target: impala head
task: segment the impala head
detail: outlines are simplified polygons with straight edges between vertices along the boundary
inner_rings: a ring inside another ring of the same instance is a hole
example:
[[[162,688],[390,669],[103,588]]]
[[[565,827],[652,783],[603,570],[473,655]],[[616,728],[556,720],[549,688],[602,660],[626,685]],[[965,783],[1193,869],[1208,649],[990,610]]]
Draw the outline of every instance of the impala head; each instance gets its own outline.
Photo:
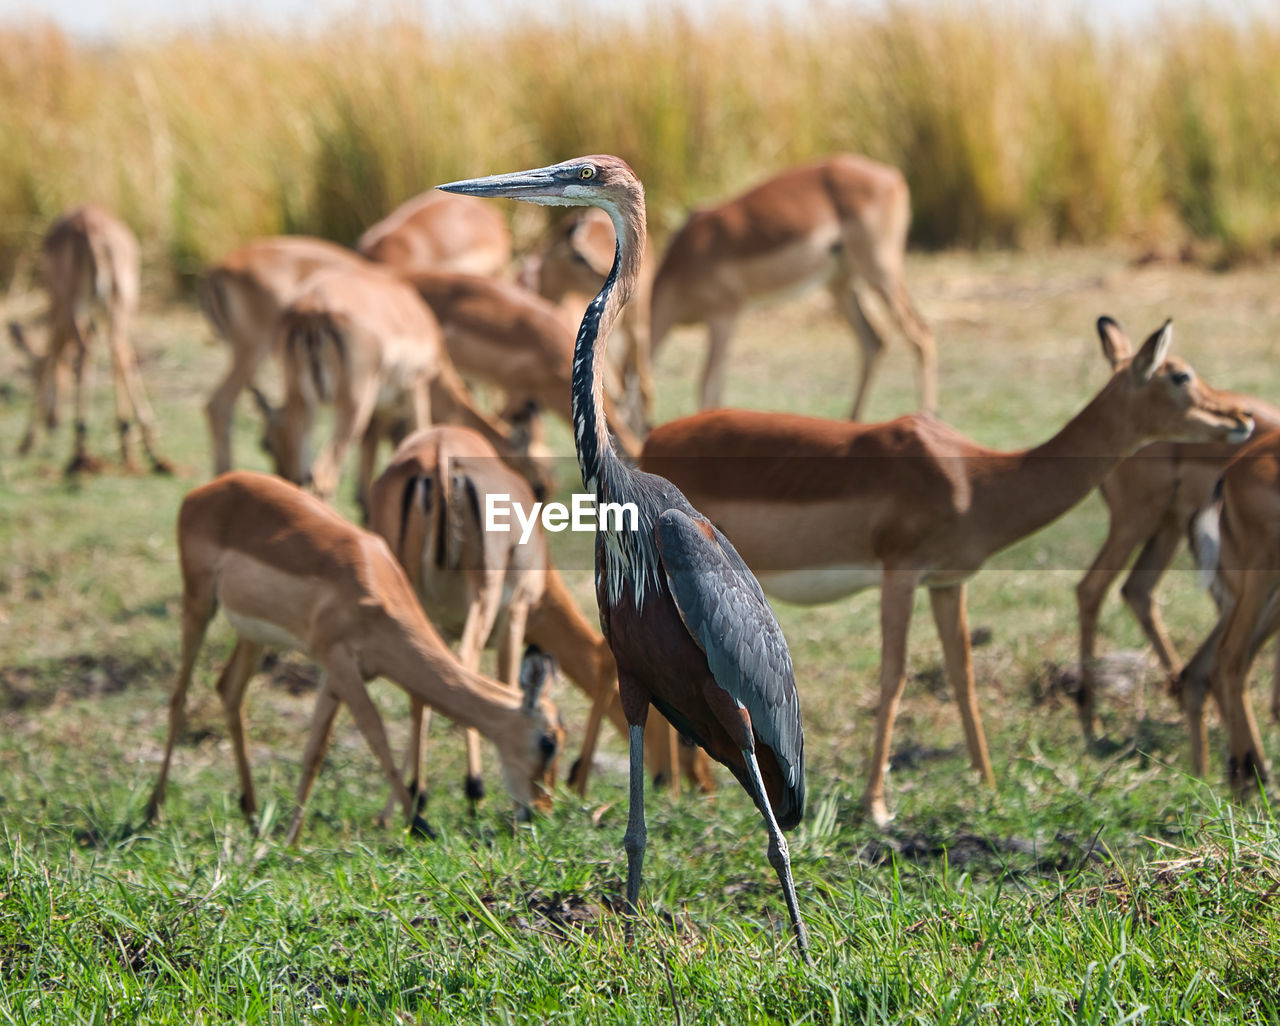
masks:
[[[271,457],[275,474],[301,487],[310,484],[311,455],[309,451],[309,433],[296,430],[286,406],[274,407],[261,391],[253,386],[249,387],[263,420],[263,431],[260,441],[261,450]]]
[[[543,502],[556,493],[558,484],[554,456],[543,440],[544,434],[540,409],[537,403],[532,400],[510,409],[504,413],[510,427],[509,450],[502,454],[504,462],[523,477],[529,484],[537,501]]]
[[[522,694],[522,709],[529,728],[522,742],[515,750],[504,753],[503,770],[508,789],[523,809],[534,808],[544,812],[550,810],[559,752],[563,749],[565,733],[559,714],[548,693],[558,680],[558,668],[555,658],[531,644],[525,651],[520,670],[520,686]]]
[[[1172,339],[1172,321],[1168,321],[1148,338],[1135,355],[1127,335],[1116,321],[1105,316],[1098,319],[1097,326],[1104,354],[1116,372],[1115,384],[1130,391],[1135,403],[1141,403],[1141,413],[1135,408],[1135,418],[1147,441],[1162,440],[1190,442],[1226,441],[1236,443],[1245,441],[1253,431],[1254,420],[1244,408],[1200,380],[1188,363],[1168,354]]]
[[[504,197],[545,205],[574,206],[595,206],[606,210],[617,225],[623,212],[631,209],[643,192],[639,179],[625,161],[610,155],[591,155],[540,168],[465,180],[436,186],[445,191],[484,197]]]

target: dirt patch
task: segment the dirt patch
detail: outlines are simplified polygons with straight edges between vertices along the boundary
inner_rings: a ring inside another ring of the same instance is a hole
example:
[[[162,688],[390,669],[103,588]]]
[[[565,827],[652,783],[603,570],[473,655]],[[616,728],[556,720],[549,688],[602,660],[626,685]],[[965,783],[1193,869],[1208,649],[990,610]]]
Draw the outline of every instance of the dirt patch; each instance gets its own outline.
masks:
[[[82,653],[37,665],[0,667],[0,711],[18,711],[44,708],[62,701],[90,698],[95,699],[120,692],[137,681],[168,677],[174,670],[170,663],[147,658],[121,658],[116,656]]]
[[[1106,852],[1094,836],[1081,841],[1076,835],[1060,832],[1048,844],[1017,836],[997,837],[980,835],[961,830],[950,834],[920,832],[887,835],[866,842],[856,854],[862,862],[875,866],[897,858],[920,864],[936,863],[945,859],[949,866],[965,870],[987,870],[1000,877],[1027,875],[1056,875],[1075,868],[1087,862],[1104,861]]]
[[[601,907],[576,894],[562,895],[556,892],[548,896],[535,894],[529,897],[527,904],[529,915],[514,917],[513,923],[517,928],[528,932],[552,934],[562,936],[575,929],[582,929],[595,923],[602,917]]]

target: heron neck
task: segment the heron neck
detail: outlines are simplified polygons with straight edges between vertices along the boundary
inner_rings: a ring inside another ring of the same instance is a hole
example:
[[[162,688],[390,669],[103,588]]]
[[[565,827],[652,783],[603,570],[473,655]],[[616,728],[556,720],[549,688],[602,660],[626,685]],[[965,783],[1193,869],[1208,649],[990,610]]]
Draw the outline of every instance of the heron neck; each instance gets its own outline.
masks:
[[[577,453],[584,485],[601,496],[605,480],[605,468],[619,465],[620,461],[609,433],[603,406],[602,370],[607,341],[622,309],[634,292],[643,256],[645,230],[643,194],[629,211],[607,209],[615,226],[616,239],[615,258],[608,277],[585,313],[575,343],[572,385],[572,412]]]

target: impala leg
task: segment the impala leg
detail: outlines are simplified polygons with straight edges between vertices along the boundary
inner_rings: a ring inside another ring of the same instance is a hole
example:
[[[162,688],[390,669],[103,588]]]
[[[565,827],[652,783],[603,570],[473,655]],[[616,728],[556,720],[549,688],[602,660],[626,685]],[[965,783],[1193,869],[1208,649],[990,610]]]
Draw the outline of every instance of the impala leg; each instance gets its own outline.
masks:
[[[424,739],[432,718],[432,709],[415,696],[410,696],[410,732],[404,756],[401,777],[407,780],[407,788],[412,796],[416,816],[421,816],[426,803],[425,785],[422,774]],[[379,824],[385,828],[390,825],[395,808],[399,801],[394,787],[378,820]]]
[[[470,607],[459,649],[459,660],[464,667],[474,672],[478,671],[483,648],[493,630],[501,602],[503,571],[498,569],[486,572]],[[520,642],[524,636],[525,617],[516,615],[513,602],[499,654],[498,678],[512,687],[518,687],[519,676]],[[473,728],[467,728],[465,734],[467,757],[467,773],[464,783],[464,791],[470,803],[472,817],[476,815],[478,803],[485,795],[479,733]],[[512,643],[511,631],[518,632],[518,640]]]
[[[688,744],[677,738],[677,759],[682,777],[700,793],[710,795],[715,793],[716,785],[712,769],[711,759],[703,748],[693,743]]]
[[[1205,702],[1210,690],[1212,680],[1216,676],[1214,664],[1218,645],[1224,629],[1227,615],[1224,611],[1208,636],[1179,674],[1177,680],[1175,697],[1185,711],[1187,718],[1193,770],[1197,776],[1203,777],[1207,772],[1208,756],[1208,736],[1204,713]]]
[[[1280,722],[1280,641],[1275,646],[1273,675],[1270,710],[1273,721]]]
[[[881,627],[882,637],[880,679],[880,695],[875,740],[870,762],[868,780],[862,801],[865,810],[879,828],[887,827],[892,820],[885,801],[885,778],[887,773],[893,724],[905,684],[905,656],[912,609],[912,599],[918,576],[909,571],[884,571],[881,591]]]
[[[331,676],[327,671],[323,676],[318,690],[309,733],[303,755],[301,776],[297,792],[295,814],[286,837],[286,845],[291,846],[296,845],[304,819],[306,803],[311,792],[323,758],[329,744],[334,724],[341,701],[332,684]]]
[[[1181,541],[1182,529],[1173,516],[1162,519],[1156,531],[1144,545],[1122,588],[1121,594],[1136,618],[1153,648],[1168,680],[1180,673],[1180,661],[1165,628],[1154,597],[1154,592],[1164,572],[1171,562]],[[1144,690],[1139,682],[1134,714],[1140,719],[1146,717]]]
[[[1269,583],[1257,579],[1262,574],[1253,571],[1243,575],[1241,591],[1229,614],[1217,651],[1217,685],[1228,731],[1230,750],[1228,773],[1232,787],[1239,795],[1267,782],[1267,766],[1258,729],[1248,697],[1248,676],[1260,639],[1261,621],[1269,595]]]
[[[709,345],[701,382],[699,405],[700,409],[714,408],[721,405],[727,373],[727,359],[736,319],[732,316],[721,315],[709,318],[707,322]]]
[[[329,661],[330,674],[339,698],[348,705],[354,720],[370,749],[395,789],[407,823],[415,834],[435,837],[434,832],[422,817],[416,814],[414,797],[405,786],[396,767],[381,718],[369,694],[354,658],[344,652],[339,656],[331,655]]]
[[[379,443],[383,437],[385,425],[375,416],[367,425],[361,437],[359,448],[359,464],[356,503],[360,513],[362,526],[368,527],[370,522],[370,491]]]
[[[72,336],[68,333],[64,318],[55,314],[51,324],[46,351],[43,356],[33,358],[32,368],[35,374],[35,387],[28,425],[18,449],[19,454],[24,455],[30,452],[37,440],[41,431],[53,427],[57,417],[57,384],[63,349]],[[22,337],[19,330],[15,337]]]
[[[75,409],[73,455],[65,470],[68,475],[83,472],[95,472],[100,469],[100,462],[90,457],[87,450],[88,411],[95,373],[94,365],[85,336],[73,320],[72,327],[74,331],[71,356],[71,362],[74,385],[74,405]]]
[[[832,283],[831,291],[839,310],[853,329],[858,340],[860,357],[858,377],[850,419],[856,420],[861,417],[867,396],[884,354],[885,343],[864,312],[851,277],[841,275]]]
[[[792,923],[800,956],[806,966],[812,966],[806,929],[799,913],[798,902],[792,875],[787,841],[778,824],[769,801],[754,749],[742,749],[753,788],[753,797],[765,820],[769,836],[768,859],[779,879]]]
[[[216,607],[212,594],[207,593],[189,592],[184,594],[180,669],[172,690],[169,703],[168,733],[159,774],[146,808],[145,821],[149,823],[155,820],[165,799],[168,775],[175,744],[185,721],[185,703],[197,657]]]
[[[575,788],[580,797],[585,797],[603,718],[607,715],[614,704],[620,702],[616,685],[598,689],[593,699],[584,733],[582,748],[570,771],[569,778],[570,787]]]
[[[243,706],[245,690],[248,683],[259,667],[263,650],[262,646],[240,638],[217,682],[217,691],[221,700],[233,749],[241,791],[240,806],[252,832],[257,832],[256,815],[258,810],[246,745]]]
[[[944,653],[946,675],[951,684],[961,716],[972,765],[980,774],[987,785],[994,786],[994,777],[978,709],[967,620],[965,585],[958,585],[930,589],[931,606]]]
[[[1097,628],[1102,604],[1110,587],[1127,561],[1131,552],[1149,533],[1149,520],[1135,521],[1121,514],[1109,495],[1105,481],[1101,491],[1108,502],[1110,515],[1107,537],[1088,570],[1076,587],[1080,639],[1079,690],[1076,697],[1077,707],[1083,733],[1087,742],[1093,743],[1099,732],[1097,712]]]
[[[137,357],[128,337],[129,313],[119,309],[111,319],[109,338],[115,381],[118,428],[121,433],[121,446],[128,464],[128,427],[131,418],[136,421],[144,450],[155,471],[164,473],[171,472],[171,467],[158,453],[156,446],[156,421],[137,364]]]
[[[661,713],[655,711],[651,714],[654,721],[652,730],[648,732],[647,748],[654,787],[670,787],[673,797],[678,797],[681,792],[680,767],[677,750],[678,734],[674,728]]]
[[[311,470],[312,482],[316,494],[328,502],[336,492],[346,452],[352,441],[366,432],[374,412],[377,394],[371,389],[368,394],[355,398],[341,394],[334,400],[334,421],[332,437],[313,463]],[[371,482],[363,479],[365,468],[361,467],[361,478],[357,486],[357,498],[364,496],[366,501]]]
[[[263,361],[272,348],[270,343],[263,343],[256,339],[229,338],[232,351],[232,363],[224,377],[215,388],[204,406],[209,426],[213,450],[215,476],[230,470],[232,465],[231,436],[234,408],[240,393],[252,385]]]
[[[936,346],[932,331],[915,307],[903,280],[900,266],[895,273],[885,272],[885,278],[875,274],[868,280],[881,294],[901,334],[914,351],[919,375],[920,410],[931,413],[937,411],[937,391]]]

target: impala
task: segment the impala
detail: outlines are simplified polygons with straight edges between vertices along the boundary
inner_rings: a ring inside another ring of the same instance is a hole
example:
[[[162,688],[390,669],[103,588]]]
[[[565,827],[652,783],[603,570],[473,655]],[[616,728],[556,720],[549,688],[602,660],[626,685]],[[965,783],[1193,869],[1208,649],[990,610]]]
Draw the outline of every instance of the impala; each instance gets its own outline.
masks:
[[[370,266],[328,269],[313,276],[280,316],[286,402],[280,410],[273,410],[259,397],[267,423],[264,445],[274,457],[277,473],[298,484],[310,481],[322,498],[334,495],[346,449],[359,437],[362,446],[357,499],[366,512],[377,444],[384,433],[394,440],[430,422],[433,408],[440,417],[474,427],[543,488],[547,472],[540,458],[530,454],[529,433],[498,422],[478,410],[444,350],[439,324],[414,289],[381,268]],[[309,436],[318,404],[334,404],[333,438],[312,463],[308,457]]]
[[[519,283],[557,304],[569,305],[574,321],[580,320],[588,300],[599,291],[612,265],[617,240],[610,217],[597,208],[574,208],[551,227],[538,249],[521,263]],[[648,256],[653,250],[647,238],[635,302],[629,304],[618,318],[624,344],[613,343],[608,350],[609,364],[621,377],[622,394],[618,397],[625,409],[627,424],[637,435],[645,434],[653,414],[654,388],[651,369],[649,311],[653,272]]]
[[[1097,734],[1096,692],[1097,684],[1096,641],[1100,607],[1112,583],[1136,547],[1142,546],[1120,593],[1139,622],[1173,688],[1183,667],[1164,627],[1153,591],[1176,553],[1190,520],[1209,500],[1223,469],[1241,450],[1229,442],[1192,443],[1160,442],[1146,447],[1118,464],[1098,487],[1108,509],[1108,533],[1101,549],[1076,589],[1080,628],[1080,688],[1077,698],[1085,738],[1092,740]],[[1226,399],[1243,407],[1254,419],[1256,436],[1280,431],[1280,410],[1253,397],[1223,392]],[[1280,663],[1275,677],[1280,683]]]
[[[9,325],[14,341],[31,359],[36,384],[30,419],[18,452],[26,454],[35,446],[41,428],[55,425],[58,376],[64,359],[70,358],[75,390],[75,437],[67,474],[97,470],[101,465],[87,451],[87,412],[93,365],[92,345],[99,331],[106,335],[113,370],[116,416],[122,462],[132,468],[131,423],[137,422],[143,446],[155,472],[169,473],[172,467],[158,454],[155,444],[155,420],[142,383],[129,333],[140,297],[139,246],[129,227],[102,207],[86,205],[72,209],[53,221],[42,242],[42,279],[49,298],[50,335],[44,353],[35,357],[18,323]]]
[[[499,679],[514,684],[519,666],[519,654],[526,641],[555,657],[566,675],[594,701],[582,752],[569,778],[584,795],[601,718],[606,714],[624,735],[627,727],[617,697],[617,672],[608,644],[581,613],[549,557],[545,536],[539,528],[522,544],[518,532],[485,531],[482,511],[489,495],[504,495],[530,509],[536,498],[526,482],[502,463],[493,447],[474,431],[456,426],[440,426],[419,431],[404,440],[372,488],[370,528],[384,537],[405,571],[429,619],[447,638],[459,641],[458,658],[467,669],[478,669],[482,649],[497,636]],[[428,722],[420,702],[412,705],[410,747],[406,757],[411,792],[419,792],[422,737]],[[678,784],[673,739],[656,730],[648,747],[651,768]],[[465,788],[473,802],[484,794],[476,732],[467,731],[468,773]],[[714,790],[705,756],[688,760],[685,770],[703,790]]]
[[[169,728],[160,773],[147,807],[147,820],[154,820],[164,799],[174,744],[182,728],[186,697],[197,656],[212,617],[221,606],[237,633],[237,644],[217,683],[232,742],[242,791],[241,807],[252,828],[258,810],[244,736],[243,700],[246,686],[258,668],[265,645],[302,649],[325,668],[303,756],[296,811],[286,841],[293,845],[300,834],[306,802],[319,770],[340,704],[345,703],[390,782],[405,816],[417,832],[430,832],[395,767],[381,718],[365,687],[370,679],[385,676],[418,701],[487,736],[499,750],[506,784],[520,810],[546,805],[563,736],[558,712],[533,679],[524,695],[463,668],[428,622],[403,571],[381,537],[349,524],[318,499],[277,478],[243,471],[229,473],[187,494],[178,517],[178,549],[183,582],[181,664],[169,704]]]
[[[468,274],[428,271],[403,276],[417,290],[439,320],[450,359],[461,374],[499,386],[507,396],[507,410],[520,409],[530,401],[558,415],[573,429],[570,396],[574,334],[553,305],[526,289],[510,283]],[[614,425],[620,447],[632,458],[639,453],[640,442],[624,424]],[[611,398],[604,399],[609,415],[616,415]],[[616,394],[618,390],[616,378],[608,383]]]
[[[895,326],[914,349],[920,376],[920,407],[927,412],[936,409],[935,343],[930,330],[913,305],[902,278],[910,213],[909,191],[903,175],[896,169],[853,154],[840,154],[821,162],[785,171],[732,200],[692,213],[669,244],[653,281],[650,326],[653,359],[671,329],[680,325],[707,323],[709,347],[700,388],[700,407],[719,406],[723,392],[727,353],[737,317],[749,303],[825,283],[858,338],[862,358],[851,417],[858,419],[885,346],[880,333],[867,316],[857,289],[866,285],[880,298]]]
[[[231,347],[231,364],[223,380],[216,386],[206,405],[214,452],[214,474],[223,473],[231,468],[231,423],[235,403],[242,390],[256,387],[256,378],[268,356],[279,355],[279,320],[282,312],[307,278],[320,270],[336,267],[359,268],[368,263],[353,251],[321,239],[293,236],[256,239],[237,249],[203,276],[200,295],[202,308],[215,333]]]
[[[1261,645],[1280,628],[1280,434],[1272,433],[1251,443],[1225,468],[1211,501],[1195,524],[1197,556],[1202,568],[1211,578],[1222,611],[1215,627],[1183,670],[1178,683],[1187,714],[1195,772],[1203,776],[1207,767],[1208,740],[1204,714],[1205,697],[1211,690],[1218,703],[1229,738],[1228,777],[1237,794],[1267,784],[1268,767],[1248,693],[1248,676]],[[1280,719],[1280,666],[1270,699],[1273,718]]]
[[[426,270],[447,270],[488,276],[502,273],[511,261],[512,243],[510,232],[502,215],[487,202],[469,197],[450,195],[433,190],[407,200],[381,221],[367,229],[359,238],[356,248],[365,257],[387,265],[399,273],[410,273]]]
[[[994,780],[977,707],[965,606],[965,584],[991,555],[1048,524],[1084,498],[1124,456],[1155,440],[1241,441],[1253,430],[1249,414],[1202,383],[1182,360],[1166,356],[1173,335],[1167,323],[1131,357],[1128,339],[1114,321],[1103,317],[1098,324],[1103,350],[1115,373],[1093,400],[1050,440],[1032,449],[1002,453],[977,444],[927,414],[872,425],[733,410],[708,412],[661,426],[646,439],[641,466],[674,480],[699,510],[721,528],[759,578],[766,592],[788,601],[816,605],[875,585],[881,589],[881,652],[879,712],[863,805],[878,825],[890,822],[884,790],[892,727],[905,682],[906,643],[915,588],[927,586],[943,650],[946,674],[957,699],[972,764],[988,784]]]

